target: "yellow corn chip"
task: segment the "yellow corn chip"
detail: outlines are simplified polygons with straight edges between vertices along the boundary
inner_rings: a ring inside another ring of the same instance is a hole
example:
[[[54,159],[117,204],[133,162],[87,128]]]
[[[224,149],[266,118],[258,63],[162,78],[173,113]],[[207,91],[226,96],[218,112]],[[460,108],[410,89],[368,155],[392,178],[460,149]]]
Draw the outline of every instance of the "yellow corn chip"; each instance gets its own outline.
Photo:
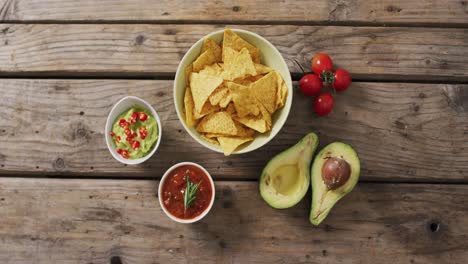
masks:
[[[259,74],[263,75],[268,73],[274,70],[264,65],[263,64],[255,63],[255,66],[254,64],[257,74]]]
[[[217,139],[215,138],[210,138],[208,137],[204,134],[200,134],[200,137],[204,139],[206,141],[212,144],[219,145],[219,143]]]
[[[276,109],[278,109],[284,106],[285,103],[287,98],[288,90],[285,82],[281,75],[277,72],[275,72],[277,76],[278,85],[277,92]]]
[[[222,72],[223,70],[219,63],[213,63],[215,64],[208,65],[203,68],[199,73],[204,74],[210,75],[213,76],[222,77]]]
[[[245,143],[253,140],[253,138],[251,137],[242,138],[240,137],[217,137],[218,140],[225,156],[229,156],[231,154],[241,145]]]
[[[248,76],[253,76],[257,75],[253,61],[249,54],[247,49],[243,49],[239,52],[236,51],[228,47],[225,51],[224,58],[225,58],[224,62],[224,66],[223,77],[225,80],[234,80],[240,78],[244,78]]]
[[[190,65],[186,67],[185,72],[185,78],[186,86],[189,86],[190,80],[190,75],[193,71],[193,64],[190,64]]]
[[[272,123],[271,115],[262,104],[259,104],[258,103],[261,114],[261,118],[266,121],[266,123],[267,131],[271,129]]]
[[[235,122],[236,127],[237,131],[237,134],[234,136],[243,137],[252,137],[255,133],[255,131],[253,129],[249,128],[242,124],[236,121]]]
[[[228,135],[237,135],[238,130],[234,121],[228,113],[224,112],[217,112],[209,115],[203,118],[197,127],[197,131],[207,133],[216,133]]]
[[[228,82],[227,84],[230,91],[231,91],[232,97],[236,111],[239,117],[243,117],[250,114],[256,116],[259,114],[259,109],[257,103],[255,99],[252,95],[249,87],[243,86],[232,82]]]
[[[222,85],[219,87],[210,95],[209,100],[211,104],[212,105],[214,106],[219,104],[222,99],[228,96],[229,90],[228,88]]]
[[[215,58],[216,62],[221,62],[222,58],[222,50],[220,46],[213,40],[209,38],[205,38],[202,46],[201,53],[205,52],[207,50],[211,50]]]
[[[192,95],[190,87],[186,87],[184,99],[185,116],[185,120],[188,127],[192,127],[196,125],[196,120],[195,120],[193,111],[194,109],[194,104]]]
[[[269,113],[273,113],[275,111],[276,107],[277,85],[278,87],[277,80],[277,76],[275,72],[271,72],[266,75],[251,85],[252,93],[259,102],[267,109]],[[241,115],[238,116],[242,117]]]
[[[194,72],[198,72],[204,68],[205,66],[210,65],[216,62],[216,58],[212,50],[205,50],[193,63],[193,70]]]
[[[246,117],[241,117],[243,118],[238,117],[234,117],[235,120],[250,128],[251,128],[258,132],[263,133],[269,130],[269,129],[265,120],[259,117],[254,117],[248,116]]]
[[[214,106],[212,105],[207,101],[203,107],[201,112],[196,111],[196,109],[194,109],[193,114],[194,119],[198,120],[199,119],[211,113],[216,112],[220,109],[219,106]]]
[[[223,99],[219,102],[219,106],[222,108],[226,108],[228,105],[232,100],[232,95],[230,91],[228,89],[228,93],[226,97],[222,98]]]
[[[223,44],[222,46],[223,48],[222,53],[224,63],[226,60],[226,48],[230,48],[235,50],[236,51],[241,51],[244,47],[248,50],[250,55],[255,63],[260,63],[260,50],[254,46],[243,39],[238,35],[229,29],[225,29],[224,32]]]
[[[195,108],[198,113],[202,113],[202,109],[205,103],[208,99],[211,94],[223,81],[223,79],[219,77],[209,75],[205,73],[191,73],[190,78],[190,86],[192,90],[192,94]]]

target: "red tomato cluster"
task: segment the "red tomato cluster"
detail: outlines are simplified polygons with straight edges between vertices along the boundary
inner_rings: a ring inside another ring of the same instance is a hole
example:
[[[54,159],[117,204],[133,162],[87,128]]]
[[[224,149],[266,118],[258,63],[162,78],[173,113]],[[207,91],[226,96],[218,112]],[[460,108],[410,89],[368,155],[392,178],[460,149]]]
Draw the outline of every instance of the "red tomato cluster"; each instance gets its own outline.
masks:
[[[306,74],[300,79],[299,85],[301,93],[307,96],[316,96],[313,105],[315,112],[320,116],[324,116],[328,114],[332,111],[334,104],[333,96],[327,92],[322,92],[323,85],[324,83],[334,91],[341,92],[347,89],[351,83],[351,76],[349,72],[344,69],[338,69],[333,72],[333,63],[331,58],[326,53],[318,53],[313,59],[311,63],[313,73]]]
[[[123,118],[119,120],[119,126],[124,128],[124,133],[126,136],[126,141],[130,144],[132,149],[136,150],[140,147],[140,143],[137,139],[138,134],[130,129],[130,124],[135,124],[139,120],[145,122],[148,117],[146,113],[142,112],[134,112],[131,116],[128,121]],[[121,149],[120,148],[116,150],[118,154],[120,154],[123,158],[128,159],[130,156],[129,150]],[[139,132],[141,140],[144,140],[147,136],[147,127],[143,126],[139,128]],[[121,141],[121,137],[117,136],[115,140],[117,144]],[[109,135],[112,137],[116,136],[116,135],[112,130]]]

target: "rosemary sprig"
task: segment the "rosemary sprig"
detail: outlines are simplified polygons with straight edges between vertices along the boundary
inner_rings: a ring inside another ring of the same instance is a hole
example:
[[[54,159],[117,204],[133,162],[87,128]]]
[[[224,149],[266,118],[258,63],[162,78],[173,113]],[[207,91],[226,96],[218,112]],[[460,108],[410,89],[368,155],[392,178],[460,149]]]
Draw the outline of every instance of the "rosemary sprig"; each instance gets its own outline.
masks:
[[[192,182],[191,181],[189,176],[187,174],[186,179],[186,188],[184,194],[184,211],[186,211],[195,200],[196,198],[196,194],[200,185],[201,181],[200,182],[196,184]]]

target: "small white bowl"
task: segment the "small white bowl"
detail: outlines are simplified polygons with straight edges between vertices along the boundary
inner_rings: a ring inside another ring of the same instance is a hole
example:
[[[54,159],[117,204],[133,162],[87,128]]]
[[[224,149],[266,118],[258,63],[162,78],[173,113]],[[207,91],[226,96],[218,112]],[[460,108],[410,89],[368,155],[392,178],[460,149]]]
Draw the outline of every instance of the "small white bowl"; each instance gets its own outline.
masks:
[[[266,133],[256,135],[253,141],[236,150],[233,154],[238,154],[245,153],[256,150],[266,144],[276,136],[283,126],[286,121],[289,114],[292,103],[293,93],[291,76],[287,65],[284,59],[280,53],[269,41],[257,34],[246,30],[236,29],[231,30],[250,43],[260,49],[261,53],[261,63],[279,72],[283,78],[288,89],[288,95],[284,107],[275,112],[272,118],[272,130]],[[221,153],[223,152],[220,146],[210,143],[202,139],[200,135],[195,128],[189,128],[186,124],[184,118],[184,94],[186,86],[185,79],[185,70],[199,55],[204,38],[210,38],[214,40],[219,44],[223,37],[224,30],[220,30],[211,33],[198,40],[186,53],[179,64],[176,74],[174,84],[174,103],[179,120],[192,138],[205,147],[211,150]]]
[[[206,216],[211,209],[213,205],[215,198],[215,187],[214,182],[211,176],[207,170],[200,165],[192,162],[181,162],[174,165],[167,170],[162,177],[159,184],[158,191],[158,199],[161,207],[165,214],[174,221],[180,223],[184,224],[188,224],[196,222],[200,220],[205,216]],[[196,217],[192,219],[181,219],[174,216],[166,209],[161,198],[162,196],[162,187],[166,178],[174,169],[184,165],[191,165],[200,168],[208,177],[212,190],[212,197],[209,206],[201,214]]]
[[[134,165],[142,163],[147,160],[155,153],[158,148],[161,141],[162,132],[162,128],[159,116],[153,107],[149,103],[145,101],[140,98],[133,96],[127,96],[118,101],[113,107],[110,112],[107,119],[106,124],[105,131],[105,135],[107,146],[110,152],[115,159],[120,162],[126,164],[130,165]],[[150,153],[145,156],[141,158],[135,159],[126,159],[116,152],[116,146],[111,137],[110,134],[113,124],[117,117],[134,106],[138,105],[150,111],[153,116],[156,120],[158,128],[158,138],[153,148]]]

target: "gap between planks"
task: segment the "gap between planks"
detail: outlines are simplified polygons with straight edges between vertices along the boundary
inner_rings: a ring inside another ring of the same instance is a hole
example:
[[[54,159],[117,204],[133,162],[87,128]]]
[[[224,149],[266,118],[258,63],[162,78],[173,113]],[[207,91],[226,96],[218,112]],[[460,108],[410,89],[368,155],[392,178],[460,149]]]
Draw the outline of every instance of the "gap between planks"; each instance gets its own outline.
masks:
[[[73,73],[69,72],[62,72],[64,73],[53,71],[55,72],[26,72],[8,73],[0,72],[0,79],[56,79],[75,80],[80,79],[87,80],[91,79],[102,80],[175,80],[175,73],[160,73],[124,72],[108,72],[104,73],[94,72],[90,72],[86,73],[80,72]],[[376,74],[372,75],[364,74],[352,74],[353,82],[362,82],[397,83],[414,83],[437,84],[468,84],[468,77],[461,77],[455,76],[451,77],[443,76],[436,76],[432,75],[428,76],[422,75],[406,75],[406,76],[394,74]],[[305,73],[293,73],[291,75],[293,81],[299,81]]]
[[[160,181],[161,177],[135,176],[111,177],[107,177],[103,175],[99,175],[90,177],[89,176],[63,175],[39,175],[28,174],[24,175],[0,175],[0,182],[2,178],[10,179],[14,178],[27,179],[32,179],[45,180],[52,179],[75,180],[104,180],[127,181]],[[468,185],[468,181],[462,180],[445,181],[438,179],[430,181],[426,181],[418,179],[412,180],[404,180],[406,181],[398,180],[372,180],[360,179],[358,184],[399,184],[418,185],[422,184],[437,185]],[[224,178],[214,179],[214,181],[219,182],[258,182],[258,179],[248,178],[237,178],[233,177],[231,178]]]
[[[10,20],[6,21],[0,21],[0,24],[22,24],[26,25],[37,24],[60,24],[93,25],[165,25],[169,24],[184,25],[194,24],[213,25],[286,25],[309,26],[326,26],[349,27],[410,27],[433,28],[444,28],[463,29],[468,28],[468,23],[446,23],[410,22],[375,22],[353,21],[330,21],[326,20],[322,21],[288,21],[266,20],[261,21],[251,20],[244,21],[236,20],[155,20],[115,20],[111,21],[97,20],[44,20],[30,20],[26,21],[16,20]]]

